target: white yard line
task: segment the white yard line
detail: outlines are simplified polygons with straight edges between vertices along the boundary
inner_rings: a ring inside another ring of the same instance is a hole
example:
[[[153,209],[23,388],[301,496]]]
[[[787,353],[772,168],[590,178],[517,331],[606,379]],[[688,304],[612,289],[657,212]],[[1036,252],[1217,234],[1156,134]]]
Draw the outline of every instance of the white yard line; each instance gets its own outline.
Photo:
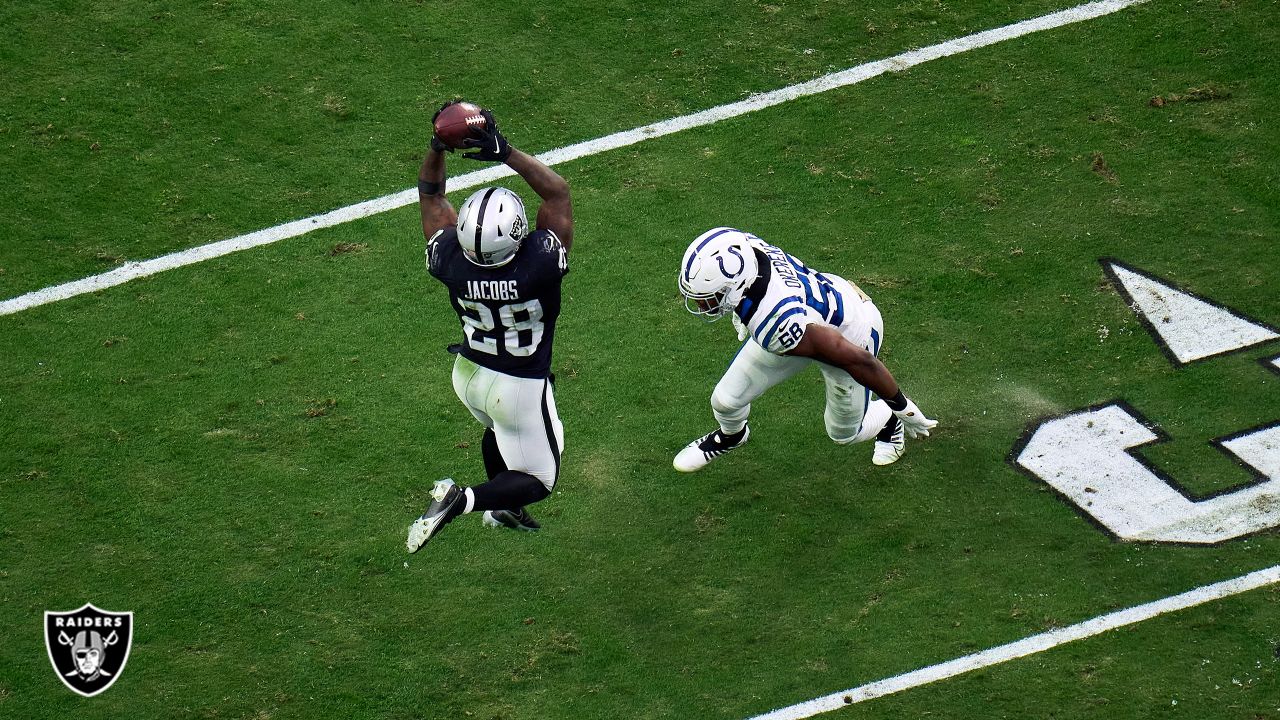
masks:
[[[1127,609],[1110,613],[1071,626],[1053,630],[949,661],[828,695],[754,717],[750,720],[798,720],[953,677],[972,671],[1041,652],[1067,643],[1101,634],[1107,631],[1151,619],[1163,614],[1185,609],[1280,582],[1280,564],[1242,576]]]
[[[852,85],[891,71],[900,71],[929,61],[973,50],[1028,34],[1096,18],[1141,3],[1146,0],[1102,0],[914,50],[724,105],[553,150],[537,156],[545,163],[553,165],[638,143],[644,140],[710,124],[800,98]],[[414,188],[233,238],[139,262],[127,262],[112,271],[32,292],[0,302],[0,316],[116,286],[129,281],[296,236],[409,205],[418,199]],[[449,178],[449,191],[462,190],[515,174],[505,166],[495,166]]]

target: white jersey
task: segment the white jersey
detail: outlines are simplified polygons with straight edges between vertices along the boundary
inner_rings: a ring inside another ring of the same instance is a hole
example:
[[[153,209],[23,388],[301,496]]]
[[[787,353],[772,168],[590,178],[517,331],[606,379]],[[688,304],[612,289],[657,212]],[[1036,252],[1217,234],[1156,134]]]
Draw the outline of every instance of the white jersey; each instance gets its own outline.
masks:
[[[872,320],[878,313],[868,296],[854,284],[838,276],[813,270],[793,256],[753,235],[747,234],[748,241],[757,252],[758,278],[748,289],[735,309],[735,325],[743,326],[760,346],[775,354],[785,354],[798,344],[807,326],[814,323],[822,323],[837,328],[849,341],[877,352],[880,342],[879,333],[874,331]]]

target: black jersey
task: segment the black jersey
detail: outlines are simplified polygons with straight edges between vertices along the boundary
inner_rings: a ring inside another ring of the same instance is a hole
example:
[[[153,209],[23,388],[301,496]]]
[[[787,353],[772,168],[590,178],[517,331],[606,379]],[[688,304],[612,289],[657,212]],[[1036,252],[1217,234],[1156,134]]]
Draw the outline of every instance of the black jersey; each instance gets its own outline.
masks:
[[[485,268],[472,263],[462,253],[455,228],[451,226],[438,231],[427,244],[427,263],[429,272],[446,286],[463,330],[462,355],[481,366],[516,377],[543,378],[549,376],[554,332],[561,304],[561,280],[568,271],[566,253],[558,237],[550,230],[538,229],[526,237],[511,262],[496,268]]]

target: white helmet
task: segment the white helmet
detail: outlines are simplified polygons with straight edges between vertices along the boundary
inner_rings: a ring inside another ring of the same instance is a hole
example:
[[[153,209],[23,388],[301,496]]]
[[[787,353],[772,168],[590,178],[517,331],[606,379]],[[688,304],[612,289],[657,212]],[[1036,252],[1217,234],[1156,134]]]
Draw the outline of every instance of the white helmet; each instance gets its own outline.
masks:
[[[519,195],[503,187],[490,187],[479,190],[468,197],[459,210],[456,228],[459,243],[466,258],[473,263],[485,267],[500,267],[513,259],[528,231],[528,225],[522,200]]]
[[[757,278],[758,266],[754,251],[746,233],[722,226],[703,233],[690,244],[683,257],[679,281],[679,288],[686,301],[686,308],[692,313],[713,322],[733,311],[748,288]]]

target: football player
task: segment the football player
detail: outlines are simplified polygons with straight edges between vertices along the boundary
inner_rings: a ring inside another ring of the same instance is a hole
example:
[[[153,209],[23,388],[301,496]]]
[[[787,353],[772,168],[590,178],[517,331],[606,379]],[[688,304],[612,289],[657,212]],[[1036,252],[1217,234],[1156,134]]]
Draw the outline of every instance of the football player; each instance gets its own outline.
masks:
[[[838,276],[813,270],[793,256],[751,234],[724,226],[705,232],[690,244],[681,263],[678,286],[690,311],[711,321],[730,315],[744,344],[715,388],[710,403],[720,427],[685,446],[673,460],[677,471],[695,472],[715,458],[746,443],[751,434],[747,422],[751,402],[772,387],[818,361],[826,384],[825,426],[827,434],[835,443],[848,444],[875,439],[872,462],[883,466],[899,460],[905,449],[905,437],[925,437],[937,424],[904,395],[892,375],[877,357],[884,340],[883,320],[878,309],[859,287]]]
[[[505,187],[487,187],[474,192],[457,211],[445,197],[445,153],[452,151],[434,135],[419,173],[419,200],[428,271],[447,288],[451,305],[462,327],[462,343],[449,349],[457,353],[451,377],[457,396],[484,428],[481,447],[488,482],[465,488],[447,478],[434,483],[430,507],[408,528],[407,550],[414,553],[451,521],[464,513],[483,512],[485,524],[527,530],[540,527],[524,507],[549,496],[557,480],[563,443],[563,429],[557,413],[551,382],[550,366],[556,322],[561,306],[561,280],[568,271],[567,256],[574,236],[570,190],[565,180],[537,159],[511,146],[499,130],[491,112],[484,110],[485,126],[462,143],[471,150],[464,158],[506,163],[541,197],[534,230],[530,231],[521,197]]]

